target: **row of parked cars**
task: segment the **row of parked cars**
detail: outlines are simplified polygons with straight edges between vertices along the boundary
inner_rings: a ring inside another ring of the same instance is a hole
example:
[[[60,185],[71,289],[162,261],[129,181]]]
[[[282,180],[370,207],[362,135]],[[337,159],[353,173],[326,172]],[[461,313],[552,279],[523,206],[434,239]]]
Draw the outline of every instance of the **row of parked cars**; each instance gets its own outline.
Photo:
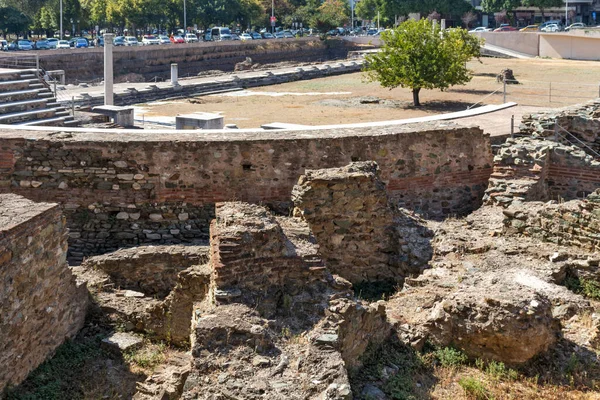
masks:
[[[520,28],[511,26],[508,24],[503,24],[499,27],[495,29],[483,27],[478,27],[473,29],[469,31],[470,33],[479,32],[491,31],[496,32],[507,32],[511,31],[532,32],[558,32],[563,31],[567,32],[572,30],[583,29],[588,28],[585,24],[580,22],[572,24],[568,26],[563,28],[561,21],[555,20],[557,21],[547,21],[541,24],[535,24]]]
[[[100,36],[93,40],[82,37],[71,38],[70,40],[60,40],[56,38],[42,39],[35,41],[24,39],[20,39],[9,43],[5,40],[0,40],[0,50],[36,50],[57,49],[84,48],[98,46],[104,46],[104,38]],[[203,41],[215,41],[238,40],[243,41],[265,39],[275,39],[294,38],[300,33],[287,30],[281,30],[273,34],[264,30],[260,32],[251,32],[236,34],[226,27],[215,27],[206,31],[202,37]],[[187,33],[174,35],[154,34],[143,35],[141,41],[134,36],[116,36],[113,41],[114,46],[132,46],[195,43],[199,42],[199,37],[193,33]]]
[[[42,39],[35,41],[24,39],[19,39],[9,43],[5,40],[0,40],[0,50],[6,51],[25,50],[38,50],[63,49],[89,47],[91,42],[85,38],[73,38],[69,40],[60,40],[56,38],[50,38],[48,39]]]

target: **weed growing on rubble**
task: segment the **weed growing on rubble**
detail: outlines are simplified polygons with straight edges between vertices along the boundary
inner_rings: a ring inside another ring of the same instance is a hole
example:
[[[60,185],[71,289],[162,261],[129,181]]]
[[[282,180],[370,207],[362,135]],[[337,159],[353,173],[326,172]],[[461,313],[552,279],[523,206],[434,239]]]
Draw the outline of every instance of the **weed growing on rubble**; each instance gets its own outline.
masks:
[[[151,370],[163,362],[166,357],[167,346],[161,342],[155,345],[147,342],[142,348],[127,352],[123,355],[123,359],[129,364],[133,364],[143,369],[149,369]]]
[[[471,377],[462,377],[458,382],[461,387],[465,392],[467,396],[476,400],[491,400],[495,398],[493,396],[484,384],[479,380],[475,378]]]
[[[435,355],[443,367],[452,368],[457,368],[464,365],[468,362],[468,358],[466,354],[459,350],[449,347],[444,347],[446,348],[439,349],[434,352]]]
[[[484,370],[487,375],[496,380],[506,380],[513,381],[517,379],[519,375],[517,371],[513,369],[507,368],[504,363],[491,360],[487,365]]]
[[[349,371],[352,388],[361,388],[365,382],[382,382],[380,388],[388,395],[390,399],[399,400],[415,399],[420,398],[418,390],[427,390],[428,383],[426,375],[431,371],[430,366],[425,363],[418,353],[406,345],[395,342],[386,342],[377,346],[370,344],[366,351],[361,358],[362,367]]]
[[[595,300],[600,300],[600,283],[596,281],[579,277],[571,273],[568,273],[566,278],[564,284],[567,288],[575,293],[583,295],[585,297]]]

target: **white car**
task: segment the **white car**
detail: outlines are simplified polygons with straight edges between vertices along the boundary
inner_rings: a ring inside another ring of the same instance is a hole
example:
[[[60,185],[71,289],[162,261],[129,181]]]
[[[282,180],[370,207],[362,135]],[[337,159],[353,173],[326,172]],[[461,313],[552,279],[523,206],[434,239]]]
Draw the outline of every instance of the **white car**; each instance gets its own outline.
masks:
[[[69,41],[65,40],[59,40],[56,45],[56,49],[70,49]]]
[[[170,38],[168,36],[164,35],[160,35],[158,36],[159,44],[171,44]]]
[[[139,46],[139,43],[136,37],[128,36],[124,38],[124,45],[127,46]]]
[[[556,24],[550,24],[546,26],[542,28],[541,27],[541,31],[546,32],[556,32],[560,31],[560,27]]]
[[[160,43],[159,39],[156,36],[152,35],[145,35],[142,39],[142,45],[159,45]]]
[[[239,35],[240,39],[243,41],[249,40],[253,40],[252,36],[250,34],[246,33],[243,33]]]
[[[198,39],[196,35],[192,33],[186,33],[184,39],[186,43],[197,43],[198,41]]]
[[[484,27],[477,27],[469,31],[469,33],[482,32],[486,32],[491,30],[491,29]]]

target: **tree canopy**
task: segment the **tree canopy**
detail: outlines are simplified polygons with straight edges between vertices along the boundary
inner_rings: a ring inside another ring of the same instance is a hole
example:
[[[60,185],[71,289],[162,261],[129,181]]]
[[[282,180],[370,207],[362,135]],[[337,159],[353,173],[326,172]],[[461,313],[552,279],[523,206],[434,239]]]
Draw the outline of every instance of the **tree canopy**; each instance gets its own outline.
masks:
[[[401,87],[412,89],[414,106],[420,106],[419,94],[421,89],[446,89],[450,86],[469,82],[473,76],[466,66],[466,62],[480,55],[480,39],[459,28],[446,30],[441,30],[439,25],[425,19],[418,20],[408,20],[395,29],[381,33],[381,38],[384,43],[379,53],[367,55],[365,70],[367,80],[379,82],[382,86],[391,89]]]

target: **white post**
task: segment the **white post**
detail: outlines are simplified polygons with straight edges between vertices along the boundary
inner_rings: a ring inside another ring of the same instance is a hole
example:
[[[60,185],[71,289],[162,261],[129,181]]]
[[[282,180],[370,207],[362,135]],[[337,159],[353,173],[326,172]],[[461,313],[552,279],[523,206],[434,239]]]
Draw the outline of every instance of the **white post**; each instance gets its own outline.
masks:
[[[106,105],[114,105],[113,86],[113,42],[114,34],[110,33],[105,33],[104,36],[104,95],[105,100],[104,103]]]
[[[377,19],[377,27],[379,31],[380,28],[380,13],[378,10]]]
[[[178,86],[178,64],[176,63],[172,63],[171,66],[171,85],[174,86]]]
[[[351,30],[354,35],[354,0],[350,0],[351,8]]]
[[[64,1],[60,0],[60,36],[60,40],[64,39],[63,38],[63,2]]]
[[[186,6],[186,0],[183,0],[184,9],[184,19],[183,23],[184,37],[185,39],[185,35],[187,32],[187,23]]]

